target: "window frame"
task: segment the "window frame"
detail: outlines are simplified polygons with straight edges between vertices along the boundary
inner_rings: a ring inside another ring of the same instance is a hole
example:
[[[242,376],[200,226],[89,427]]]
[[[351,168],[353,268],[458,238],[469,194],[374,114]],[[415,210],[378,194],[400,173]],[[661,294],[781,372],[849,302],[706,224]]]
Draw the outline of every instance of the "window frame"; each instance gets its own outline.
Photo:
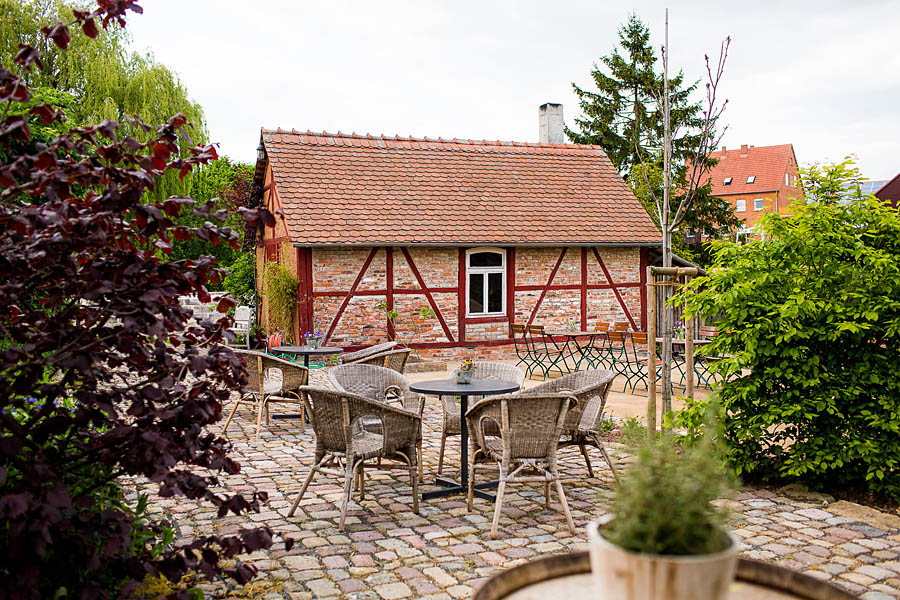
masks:
[[[736,202],[735,212],[746,212],[746,199],[740,198],[742,199],[737,199]]]
[[[764,210],[764,198],[754,198],[753,203],[753,210],[755,211],[759,211]],[[759,207],[757,209],[757,205],[758,203]]]
[[[507,313],[507,253],[505,249],[492,247],[478,247],[466,250],[465,265],[466,270],[465,281],[465,313],[467,318],[505,317]],[[501,273],[501,310],[497,312],[488,312],[488,285],[490,273]],[[483,288],[484,312],[471,312],[470,298],[471,274],[483,274]],[[484,253],[484,252],[497,254],[501,255],[501,266],[471,267],[471,257],[475,254]]]
[[[731,185],[733,181],[733,177],[725,177],[723,181],[723,186],[729,186]]]
[[[754,184],[756,176],[754,175],[750,175],[747,177],[746,184]]]

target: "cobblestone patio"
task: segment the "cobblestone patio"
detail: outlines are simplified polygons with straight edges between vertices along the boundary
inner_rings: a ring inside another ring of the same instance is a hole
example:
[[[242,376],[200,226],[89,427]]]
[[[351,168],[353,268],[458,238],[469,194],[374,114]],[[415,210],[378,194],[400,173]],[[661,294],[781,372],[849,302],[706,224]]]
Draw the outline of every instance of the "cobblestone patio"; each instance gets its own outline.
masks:
[[[222,583],[204,584],[202,589],[214,597],[399,599],[404,598],[468,598],[493,572],[539,556],[586,549],[586,523],[606,513],[613,479],[598,451],[591,454],[596,477],[590,479],[577,448],[562,451],[560,467],[578,535],[569,534],[554,493],[552,510],[544,510],[542,490],[538,484],[510,486],[496,541],[488,538],[493,504],[476,498],[473,511],[467,514],[463,497],[423,502],[419,516],[412,512],[408,471],[367,471],[366,496],[361,505],[351,500],[345,532],[337,531],[341,487],[338,478],[316,478],[293,518],[286,516],[310,464],[314,445],[311,429],[299,432],[299,420],[276,420],[254,439],[255,417],[249,408],[240,410],[228,430],[242,473],[220,479],[230,492],[267,491],[269,498],[261,513],[218,519],[213,507],[181,498],[157,499],[155,504],[177,523],[177,539],[184,541],[198,535],[236,533],[239,528],[265,524],[278,535],[294,538],[297,543],[289,553],[278,539],[273,550],[244,557],[260,568],[260,576],[244,589]],[[867,600],[900,598],[900,518],[843,502],[826,505],[787,498],[767,489],[743,489],[725,503],[735,512],[732,525],[745,544],[744,554],[838,583]],[[419,488],[426,491],[436,470],[441,415],[438,402],[429,398],[425,418],[425,485]],[[448,441],[449,473],[458,466],[458,439]],[[612,445],[610,452],[622,467],[630,459],[619,446]]]

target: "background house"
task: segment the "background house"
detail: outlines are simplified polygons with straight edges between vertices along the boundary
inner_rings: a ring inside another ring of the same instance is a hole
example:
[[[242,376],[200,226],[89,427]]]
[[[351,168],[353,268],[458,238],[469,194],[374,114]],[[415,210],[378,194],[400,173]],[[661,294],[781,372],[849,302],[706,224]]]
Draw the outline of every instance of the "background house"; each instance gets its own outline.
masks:
[[[889,203],[896,209],[900,204],[900,172],[894,178],[888,181],[880,182],[874,182],[882,184],[876,189],[870,192],[864,190],[864,193],[872,193],[881,200]]]
[[[561,105],[541,106],[541,143],[496,142],[262,130],[262,154],[255,173],[264,204],[278,216],[276,226],[264,228],[257,253],[258,267],[267,261],[282,260],[300,276],[299,305],[293,336],[317,326],[326,332],[327,343],[351,348],[401,336],[408,341],[419,306],[431,306],[436,317],[418,322],[422,355],[462,356],[477,348],[478,357],[510,355],[509,322],[541,324],[562,329],[568,321],[581,328],[593,328],[597,322],[624,321],[634,330],[644,329],[646,316],[644,279],[649,247],[659,245],[659,232],[600,147],[548,142],[563,139]],[[396,332],[383,311],[376,307],[381,302],[400,313]],[[265,326],[267,306],[263,298],[260,319]]]
[[[759,147],[744,145],[737,149],[728,150],[723,146],[720,151],[712,153],[711,158],[718,160],[718,164],[711,170],[712,195],[726,200],[735,208],[736,216],[744,220],[746,230],[752,229],[764,212],[785,213],[790,202],[804,196],[797,177],[797,161],[792,144]]]

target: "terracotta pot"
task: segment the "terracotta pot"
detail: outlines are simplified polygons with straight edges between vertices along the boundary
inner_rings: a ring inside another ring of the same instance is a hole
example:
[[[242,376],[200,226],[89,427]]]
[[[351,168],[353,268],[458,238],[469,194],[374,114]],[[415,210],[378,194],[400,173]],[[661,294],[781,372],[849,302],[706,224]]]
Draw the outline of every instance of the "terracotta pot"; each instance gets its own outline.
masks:
[[[627,551],[606,540],[601,534],[599,522],[591,522],[588,527],[592,577],[595,589],[594,597],[621,600],[725,600],[734,577],[740,545],[734,534],[729,534],[731,544],[726,550],[712,554],[680,556],[643,554]]]

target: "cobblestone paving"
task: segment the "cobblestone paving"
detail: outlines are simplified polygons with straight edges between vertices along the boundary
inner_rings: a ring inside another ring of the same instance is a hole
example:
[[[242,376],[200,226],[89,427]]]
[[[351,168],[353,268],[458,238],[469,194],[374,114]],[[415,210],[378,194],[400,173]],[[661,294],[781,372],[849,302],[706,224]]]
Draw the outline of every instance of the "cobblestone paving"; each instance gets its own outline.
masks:
[[[211,596],[246,595],[263,598],[348,598],[386,600],[409,598],[449,599],[470,597],[483,581],[495,571],[541,556],[587,549],[585,524],[607,512],[613,479],[597,451],[591,454],[596,476],[589,479],[578,449],[563,450],[561,460],[565,489],[579,535],[570,535],[554,494],[551,510],[544,510],[540,484],[509,486],[497,540],[488,539],[493,504],[477,498],[472,513],[466,512],[464,496],[422,502],[419,515],[412,512],[408,472],[367,470],[366,498],[360,503],[351,500],[345,532],[337,531],[341,490],[339,478],[317,477],[292,518],[286,516],[311,462],[314,444],[310,428],[301,434],[298,420],[276,420],[254,439],[255,419],[249,407],[239,412],[228,431],[243,472],[220,479],[227,492],[267,491],[270,497],[260,513],[219,519],[213,507],[181,498],[157,499],[155,504],[176,522],[179,541],[210,533],[231,534],[246,526],[268,525],[275,533],[298,541],[289,553],[279,539],[271,550],[243,558],[260,568],[260,577],[245,590],[220,583],[201,586]],[[743,555],[768,561],[839,584],[867,600],[900,598],[900,532],[829,512],[829,507],[785,498],[769,490],[744,488],[726,503],[735,512],[732,525],[745,544]],[[426,491],[436,469],[441,418],[438,402],[428,399],[424,432]],[[445,461],[445,474],[457,466],[458,439],[449,443],[450,470]],[[630,459],[619,447],[609,448],[621,467]]]

